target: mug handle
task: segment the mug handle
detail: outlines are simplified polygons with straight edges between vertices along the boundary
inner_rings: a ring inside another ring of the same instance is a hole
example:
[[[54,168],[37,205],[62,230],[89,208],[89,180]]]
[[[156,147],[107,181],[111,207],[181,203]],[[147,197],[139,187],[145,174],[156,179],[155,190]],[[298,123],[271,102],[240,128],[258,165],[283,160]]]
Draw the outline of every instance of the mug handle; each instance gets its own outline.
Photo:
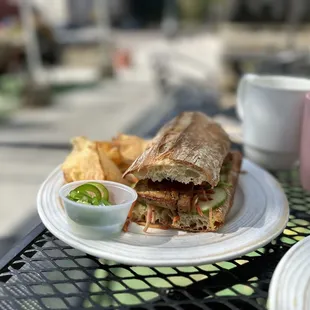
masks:
[[[253,80],[258,76],[254,74],[244,74],[239,82],[239,83],[237,91],[237,100],[236,111],[238,116],[242,121],[244,118],[244,111],[245,97],[246,93],[247,83]]]

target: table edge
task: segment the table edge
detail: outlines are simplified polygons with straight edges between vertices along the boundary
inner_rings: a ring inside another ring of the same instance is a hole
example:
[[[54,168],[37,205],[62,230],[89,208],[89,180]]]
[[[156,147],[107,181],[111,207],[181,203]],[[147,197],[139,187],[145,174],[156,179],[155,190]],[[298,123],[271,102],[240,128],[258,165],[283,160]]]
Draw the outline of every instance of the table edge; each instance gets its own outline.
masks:
[[[0,260],[0,270],[1,270],[7,266],[12,260],[16,258],[16,256],[20,253],[28,246],[32,243],[34,239],[38,237],[46,228],[42,222],[41,222],[24,237],[20,240],[17,241],[13,246]]]

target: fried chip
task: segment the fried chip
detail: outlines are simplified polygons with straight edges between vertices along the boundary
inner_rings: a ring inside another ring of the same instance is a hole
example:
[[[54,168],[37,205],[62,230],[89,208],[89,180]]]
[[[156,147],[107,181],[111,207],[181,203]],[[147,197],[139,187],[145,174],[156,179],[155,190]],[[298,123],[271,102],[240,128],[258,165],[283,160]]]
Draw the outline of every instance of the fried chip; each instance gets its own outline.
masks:
[[[102,170],[98,154],[96,150],[96,144],[88,140],[84,137],[77,137],[72,139],[73,150],[67,157],[62,166],[62,168],[64,175],[65,181],[68,182],[91,179],[98,180],[104,180],[104,173]]]
[[[65,181],[68,182],[83,180],[109,180],[128,184],[128,180],[123,179],[122,175],[133,162],[145,149],[148,143],[148,142],[136,136],[122,134],[120,134],[111,141],[91,141],[84,137],[74,137],[71,142],[73,146],[72,152],[67,157],[62,166]]]
[[[122,161],[123,164],[131,165],[136,158],[142,154],[145,149],[147,145],[148,141],[136,136],[127,135],[123,134],[119,134],[117,137],[112,140],[112,144],[118,148]]]
[[[115,146],[111,143],[113,142],[100,141],[96,141],[97,147],[100,152],[104,152],[108,158],[112,160],[117,166],[120,166],[122,164],[122,160],[118,147]]]
[[[122,174],[120,170],[116,165],[107,155],[102,147],[100,147],[100,143],[96,143],[96,146],[97,152],[99,156],[101,166],[103,171],[104,171],[106,181],[107,180],[109,180],[122,183],[127,183],[127,181],[126,180],[122,178]]]
[[[71,153],[67,157],[65,161],[62,166],[64,177],[66,182],[70,182],[82,180],[109,180],[122,183],[127,183],[127,181],[122,178],[122,173],[115,164],[106,154],[102,148],[98,148],[98,146],[96,142],[91,141],[84,137],[77,137],[72,139],[73,149]]]

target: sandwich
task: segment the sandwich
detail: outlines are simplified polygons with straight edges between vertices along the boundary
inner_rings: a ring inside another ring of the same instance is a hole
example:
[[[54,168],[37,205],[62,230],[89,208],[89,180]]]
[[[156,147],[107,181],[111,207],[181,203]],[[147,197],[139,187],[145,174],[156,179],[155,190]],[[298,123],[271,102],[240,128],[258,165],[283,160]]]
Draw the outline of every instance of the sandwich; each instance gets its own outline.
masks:
[[[143,153],[132,163],[123,176],[133,175],[139,181],[134,185],[139,197],[133,206],[124,227],[125,231],[131,221],[144,226],[144,232],[150,227],[165,229],[169,228],[194,232],[201,232],[216,231],[224,224],[226,216],[232,205],[242,159],[241,154],[235,151],[230,151],[231,143],[228,136],[222,127],[205,114],[198,112],[184,112],[162,127]]]

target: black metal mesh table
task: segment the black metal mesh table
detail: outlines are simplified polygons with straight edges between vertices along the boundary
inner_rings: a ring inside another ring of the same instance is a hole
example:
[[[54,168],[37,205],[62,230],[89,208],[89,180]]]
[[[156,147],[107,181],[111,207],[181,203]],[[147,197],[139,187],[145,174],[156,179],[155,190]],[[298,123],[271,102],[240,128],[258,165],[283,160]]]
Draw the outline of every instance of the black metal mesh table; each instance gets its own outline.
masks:
[[[168,267],[154,268],[122,265],[115,262],[100,260],[72,248],[56,238],[41,225],[26,237],[25,241],[16,248],[1,261],[0,284],[0,309],[86,309],[113,308],[140,309],[237,309],[266,309],[269,284],[275,268],[281,258],[292,245],[310,233],[310,195],[301,189],[297,170],[287,172],[279,172],[275,175],[281,183],[289,200],[291,211],[289,223],[283,233],[275,240],[266,246],[248,254],[230,261],[193,267],[172,268]]]

